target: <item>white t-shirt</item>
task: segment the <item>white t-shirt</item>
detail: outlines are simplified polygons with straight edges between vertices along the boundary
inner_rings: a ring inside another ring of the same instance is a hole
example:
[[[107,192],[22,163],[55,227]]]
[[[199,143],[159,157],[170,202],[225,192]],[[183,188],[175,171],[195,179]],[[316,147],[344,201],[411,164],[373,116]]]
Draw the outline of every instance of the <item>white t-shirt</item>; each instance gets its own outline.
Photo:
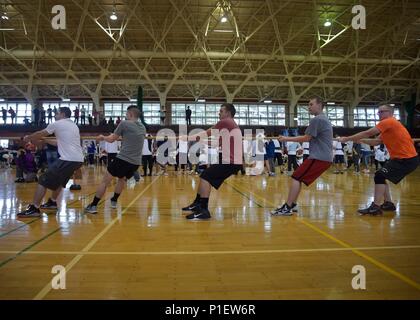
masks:
[[[179,153],[188,153],[188,141],[186,141],[180,140],[179,143],[178,147],[179,149]]]
[[[333,145],[334,155],[344,155],[342,143],[338,141],[333,141]]]
[[[288,151],[288,155],[296,155],[296,151],[301,147],[299,143],[295,142],[289,142],[291,141],[287,142],[286,147]]]
[[[151,140],[145,139],[143,145],[142,151],[142,155],[146,156],[148,155],[152,155],[152,151],[149,148],[149,141]],[[151,146],[153,146],[153,141],[151,141]]]
[[[304,142],[302,143],[303,153],[305,155],[309,155],[309,142]]]
[[[275,153],[282,153],[280,142],[276,139],[271,140],[274,142],[275,148]]]
[[[50,134],[55,134],[57,141],[58,152],[60,155],[60,160],[67,161],[80,162],[84,162],[83,150],[81,145],[80,132],[78,127],[71,119],[67,118],[59,120],[48,125],[45,130]]]
[[[386,153],[385,149],[383,150],[382,150],[378,147],[377,149],[376,147],[375,154],[375,160],[382,162],[385,162],[386,160]]]
[[[118,143],[119,142],[115,141],[111,143],[107,142],[105,142],[105,148],[104,148],[107,153],[118,153]]]

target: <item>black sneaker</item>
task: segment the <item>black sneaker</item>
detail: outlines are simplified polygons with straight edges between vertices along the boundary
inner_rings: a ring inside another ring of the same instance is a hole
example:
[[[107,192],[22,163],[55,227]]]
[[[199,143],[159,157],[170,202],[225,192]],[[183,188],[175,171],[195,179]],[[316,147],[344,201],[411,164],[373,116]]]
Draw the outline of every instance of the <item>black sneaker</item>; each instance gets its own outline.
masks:
[[[380,207],[373,202],[372,203],[368,208],[358,210],[359,214],[364,215],[380,215],[383,213]]]
[[[196,211],[200,209],[200,204],[198,203],[193,203],[188,206],[183,208],[182,207],[182,211]]]
[[[17,217],[22,218],[39,217],[42,215],[39,209],[40,208],[37,208],[33,205],[32,204],[28,206],[26,210],[21,212],[17,214]]]
[[[77,184],[74,184],[70,186],[70,190],[74,190],[72,191],[77,190],[81,190],[81,186]]]
[[[296,203],[292,203],[291,209],[292,207],[292,212],[298,212],[298,208]]]
[[[293,210],[292,212],[293,204],[292,207],[289,207],[286,202],[283,206],[272,211],[271,210],[271,215],[274,216],[289,216],[293,215]]]
[[[384,211],[395,211],[396,209],[396,207],[393,202],[387,201],[386,201],[379,207]]]
[[[192,213],[186,216],[186,219],[191,220],[206,220],[211,218],[211,217],[210,213],[208,209],[200,208],[200,210]]]
[[[40,208],[43,209],[57,209],[57,202],[52,200],[51,199],[50,197],[47,202],[43,204],[42,204]]]

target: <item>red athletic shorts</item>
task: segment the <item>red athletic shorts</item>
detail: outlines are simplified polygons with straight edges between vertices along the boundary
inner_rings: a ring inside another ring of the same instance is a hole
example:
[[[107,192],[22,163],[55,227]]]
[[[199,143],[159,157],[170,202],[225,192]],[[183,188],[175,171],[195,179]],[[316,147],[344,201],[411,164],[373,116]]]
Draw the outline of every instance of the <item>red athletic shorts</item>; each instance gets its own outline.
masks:
[[[313,159],[307,159],[293,172],[292,178],[298,181],[303,182],[307,187],[313,182],[324,172],[330,167],[332,163],[330,162]]]

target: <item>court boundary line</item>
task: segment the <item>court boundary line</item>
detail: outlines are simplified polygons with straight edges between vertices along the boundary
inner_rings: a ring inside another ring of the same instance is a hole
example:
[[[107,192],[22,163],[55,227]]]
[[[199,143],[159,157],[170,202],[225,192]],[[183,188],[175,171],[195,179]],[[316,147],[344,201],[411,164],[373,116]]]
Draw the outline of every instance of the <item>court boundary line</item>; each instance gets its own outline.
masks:
[[[159,176],[153,179],[133,200],[129,203],[121,213],[121,214],[116,217],[108,224],[82,249],[82,252],[88,252],[112,227],[131,206],[159,179]],[[50,280],[36,295],[32,300],[41,300],[50,292],[52,288]],[[81,260],[84,255],[79,254],[71,260],[65,267],[66,273],[67,273]]]
[[[420,291],[420,284],[383,263],[371,257],[357,249],[353,247],[349,244],[343,241],[324,231],[307,221],[301,217],[296,217],[296,220],[316,232],[336,243],[343,247],[347,248],[355,254],[381,269],[392,275],[402,281]],[[254,197],[263,200],[269,204],[275,206],[273,202],[260,196],[249,190],[245,191]],[[237,189],[243,191],[243,190],[233,183],[226,182],[235,190]],[[245,196],[245,197],[259,205],[254,199],[246,197],[242,192],[240,193]]]
[[[405,246],[389,246],[367,247],[360,247],[346,248],[342,247],[330,248],[318,248],[296,249],[278,249],[256,250],[228,250],[222,251],[218,250],[210,251],[135,251],[90,251],[86,252],[80,251],[28,251],[22,252],[22,254],[31,255],[135,255],[140,256],[157,255],[214,255],[237,254],[270,254],[293,253],[331,252],[345,252],[355,250],[368,250],[372,251],[376,250],[381,251],[390,250],[413,249],[420,249],[420,245],[407,245]],[[0,254],[5,254],[16,253],[19,251],[0,251]]]

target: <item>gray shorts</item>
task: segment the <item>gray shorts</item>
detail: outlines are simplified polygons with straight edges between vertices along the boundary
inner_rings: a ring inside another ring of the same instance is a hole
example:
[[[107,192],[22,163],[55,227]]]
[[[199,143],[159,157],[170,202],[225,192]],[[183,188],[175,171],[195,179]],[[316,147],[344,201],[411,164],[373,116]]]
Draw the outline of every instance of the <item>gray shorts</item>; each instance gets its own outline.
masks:
[[[38,183],[48,189],[52,190],[56,190],[61,187],[65,188],[66,184],[73,175],[75,171],[81,167],[83,163],[82,162],[66,161],[58,159],[48,168],[46,172],[39,177]]]

